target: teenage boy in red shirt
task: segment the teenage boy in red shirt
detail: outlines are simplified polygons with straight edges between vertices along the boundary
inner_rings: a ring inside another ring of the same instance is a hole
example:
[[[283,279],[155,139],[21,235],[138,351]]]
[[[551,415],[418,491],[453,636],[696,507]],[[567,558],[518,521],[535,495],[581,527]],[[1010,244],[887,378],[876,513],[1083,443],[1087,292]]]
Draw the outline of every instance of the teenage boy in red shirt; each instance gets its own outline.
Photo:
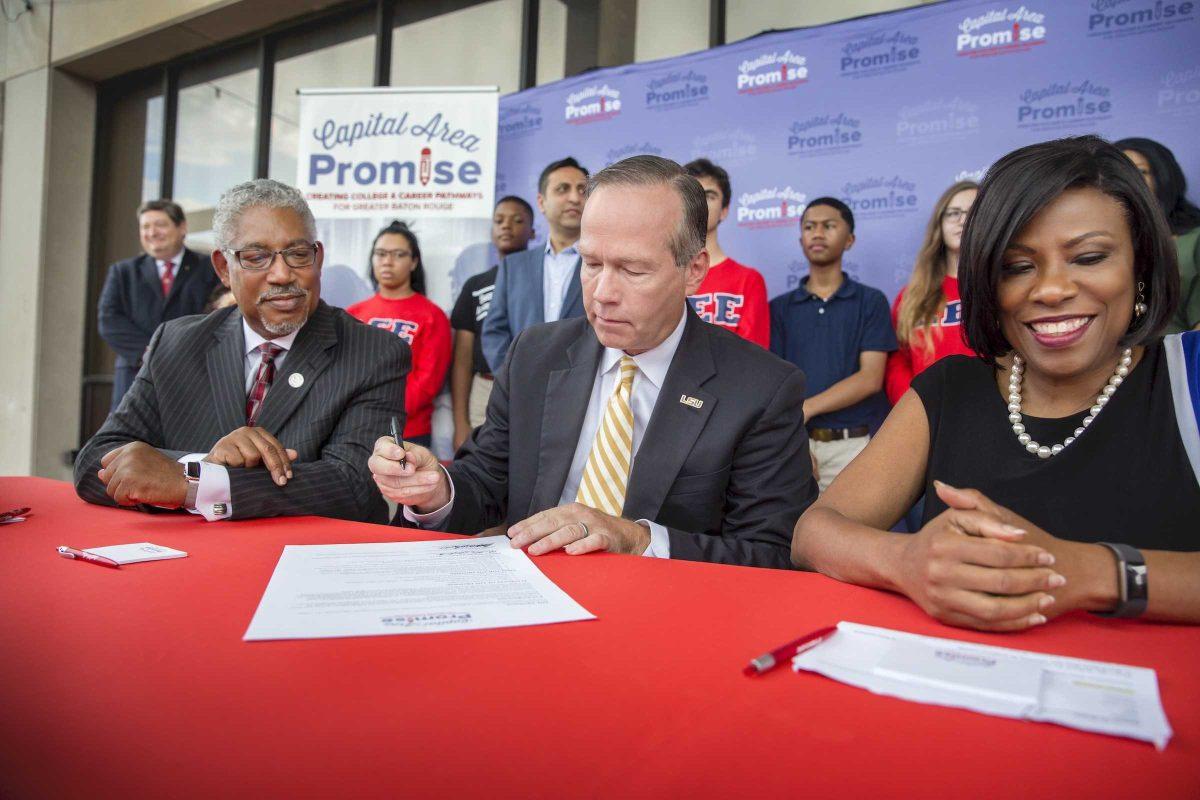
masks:
[[[705,321],[725,327],[744,338],[766,348],[770,346],[770,323],[767,294],[764,279],[758,271],[735,261],[726,255],[719,243],[718,228],[729,212],[731,189],[728,172],[704,157],[685,164],[685,169],[699,181],[704,190],[708,205],[708,224],[706,248],[711,266],[696,294],[689,296],[693,309]]]

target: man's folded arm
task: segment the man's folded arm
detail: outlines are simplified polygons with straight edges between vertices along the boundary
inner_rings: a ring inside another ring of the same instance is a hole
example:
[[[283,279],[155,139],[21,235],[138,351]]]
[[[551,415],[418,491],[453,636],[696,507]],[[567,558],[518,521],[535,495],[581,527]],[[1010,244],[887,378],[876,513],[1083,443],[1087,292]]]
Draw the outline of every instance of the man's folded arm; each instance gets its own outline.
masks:
[[[105,487],[97,475],[102,457],[112,450],[134,441],[141,441],[154,446],[163,440],[155,383],[154,355],[163,334],[163,326],[159,325],[152,337],[145,361],[118,409],[109,415],[102,427],[85,445],[76,458],[73,476],[78,496],[86,501],[103,505],[117,505],[106,493]],[[185,455],[186,451],[159,449],[173,460]]]
[[[699,534],[668,528],[671,558],[786,569],[791,569],[790,548],[794,526],[799,517],[817,497],[817,487],[812,478],[807,436],[802,413],[805,386],[803,373],[794,369],[782,382],[754,426],[739,442],[735,451],[726,493],[721,536]]]
[[[410,349],[397,337],[392,347],[375,362],[375,368],[355,397],[342,409],[336,426],[322,448],[320,458],[315,461],[295,461],[291,467],[293,475],[283,487],[276,485],[266,467],[228,469],[231,497],[232,519],[306,515],[324,516],[355,521],[386,522],[386,506],[371,476],[367,463],[376,440],[390,431],[390,417],[396,416],[402,429],[405,421],[404,404],[405,381],[411,365]],[[287,448],[293,443],[280,441]],[[307,402],[316,399],[310,394]]]

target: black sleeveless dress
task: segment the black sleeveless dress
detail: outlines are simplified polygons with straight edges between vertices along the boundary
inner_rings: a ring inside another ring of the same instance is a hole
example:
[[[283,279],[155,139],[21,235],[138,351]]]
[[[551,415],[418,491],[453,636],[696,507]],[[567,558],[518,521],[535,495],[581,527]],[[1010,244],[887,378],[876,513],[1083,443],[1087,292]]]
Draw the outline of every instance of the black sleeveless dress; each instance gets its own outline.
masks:
[[[1007,401],[998,388],[994,369],[977,358],[956,355],[943,358],[913,380],[912,386],[925,406],[931,438],[926,475],[925,523],[947,508],[934,492],[933,479],[961,488],[974,488],[1057,537],[1076,541],[1125,543],[1141,549],[1200,551],[1200,483],[1187,457],[1176,420],[1165,354],[1160,341],[1147,346],[1143,357],[1084,433],[1061,453],[1046,460],[1026,451],[1012,431],[1008,418]],[[1081,423],[1087,411],[1066,418],[1048,419],[1024,416],[1023,422],[1033,439],[1047,446],[1063,442]]]

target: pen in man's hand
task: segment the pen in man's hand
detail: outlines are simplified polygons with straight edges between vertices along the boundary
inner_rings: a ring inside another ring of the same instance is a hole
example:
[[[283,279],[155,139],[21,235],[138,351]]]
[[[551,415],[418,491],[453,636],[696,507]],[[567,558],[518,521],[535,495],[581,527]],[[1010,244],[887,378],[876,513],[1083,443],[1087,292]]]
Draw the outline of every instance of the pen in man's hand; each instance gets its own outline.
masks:
[[[390,422],[392,439],[393,438],[397,445],[403,449],[403,441],[400,435],[398,420],[396,416],[392,416]],[[403,468],[407,465],[406,454],[406,450],[400,461],[401,468]]]

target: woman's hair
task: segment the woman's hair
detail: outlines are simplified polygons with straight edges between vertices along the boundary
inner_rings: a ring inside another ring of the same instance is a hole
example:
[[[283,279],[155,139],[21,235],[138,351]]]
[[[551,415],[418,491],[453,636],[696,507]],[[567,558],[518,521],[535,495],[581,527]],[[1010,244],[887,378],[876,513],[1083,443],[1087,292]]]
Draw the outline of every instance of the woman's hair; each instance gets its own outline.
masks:
[[[972,181],[960,181],[946,189],[937,202],[925,231],[923,242],[918,252],[911,277],[906,287],[897,313],[896,334],[901,344],[911,345],[915,331],[919,328],[927,328],[927,333],[921,340],[926,350],[931,352],[934,346],[934,336],[940,335],[941,331],[932,327],[934,321],[941,315],[946,303],[946,298],[942,290],[943,281],[947,273],[947,249],[943,234],[942,218],[953,197],[962,191],[978,189],[978,184]]]
[[[380,238],[387,234],[399,234],[407,240],[414,264],[410,274],[410,285],[415,292],[422,295],[426,294],[425,279],[419,244],[415,233],[409,228],[407,224],[398,220],[393,220],[390,224],[378,232],[372,244],[371,250],[369,274],[372,285],[377,291],[378,281],[374,274],[373,261],[373,252]]]
[[[998,292],[1006,249],[1014,238],[1039,213],[1068,189],[1094,188],[1114,199],[1124,208],[1134,250],[1134,283],[1143,282],[1147,313],[1134,317],[1120,344],[1125,347],[1143,343],[1158,335],[1174,312],[1180,292],[1175,247],[1161,209],[1134,165],[1117,147],[1094,135],[1049,141],[1020,148],[1002,157],[988,170],[966,223],[961,243],[959,279],[963,305],[964,334],[968,345],[990,364],[1013,349],[1002,331]]]
[[[1178,162],[1170,149],[1158,142],[1147,138],[1131,137],[1114,142],[1115,147],[1123,151],[1135,151],[1142,155],[1149,164],[1155,186],[1154,193],[1165,215],[1172,234],[1180,235],[1200,225],[1200,208],[1188,200],[1186,178]]]

